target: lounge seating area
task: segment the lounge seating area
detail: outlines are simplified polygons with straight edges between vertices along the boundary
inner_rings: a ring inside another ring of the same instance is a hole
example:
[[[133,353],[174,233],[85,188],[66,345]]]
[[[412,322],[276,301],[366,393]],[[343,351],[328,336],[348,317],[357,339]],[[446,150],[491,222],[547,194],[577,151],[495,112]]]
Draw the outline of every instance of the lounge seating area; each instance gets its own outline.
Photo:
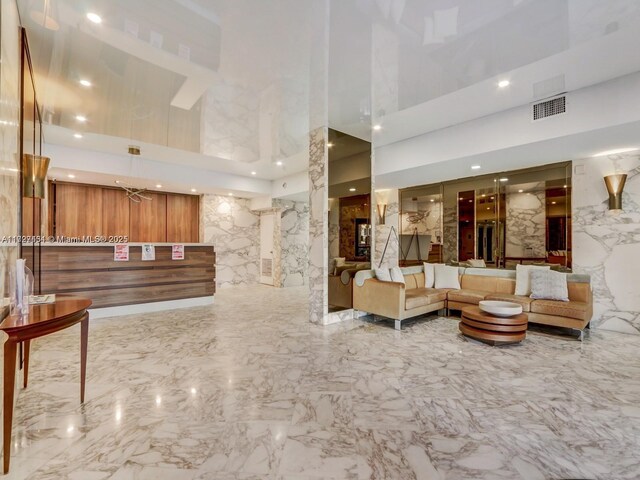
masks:
[[[404,320],[429,313],[443,310],[445,315],[452,310],[459,310],[470,305],[478,305],[481,300],[494,300],[518,303],[528,315],[530,323],[566,328],[582,332],[588,326],[593,314],[593,299],[589,275],[566,274],[568,301],[545,299],[535,299],[525,295],[516,295],[516,271],[512,270],[481,268],[458,268],[458,277],[460,288],[426,288],[424,266],[400,268],[405,282],[389,282],[378,280],[373,269],[356,272],[353,290],[353,308],[361,311],[395,320],[395,328],[400,330]]]

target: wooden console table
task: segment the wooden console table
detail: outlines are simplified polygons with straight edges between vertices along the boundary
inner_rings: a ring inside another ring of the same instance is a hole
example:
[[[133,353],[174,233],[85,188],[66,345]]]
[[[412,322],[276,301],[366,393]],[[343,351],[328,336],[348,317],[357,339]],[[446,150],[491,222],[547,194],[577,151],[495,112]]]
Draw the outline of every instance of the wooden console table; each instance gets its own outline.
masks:
[[[25,346],[24,371],[24,387],[27,388],[29,362],[30,340],[62,330],[81,322],[81,378],[80,393],[81,403],[84,403],[88,334],[89,315],[86,309],[93,304],[91,300],[81,297],[62,295],[56,295],[56,303],[34,305],[30,306],[28,316],[7,316],[0,325],[0,329],[9,335],[4,345],[4,401],[3,424],[3,458],[4,474],[8,473],[10,462],[11,442],[16,365],[17,345],[23,341]]]

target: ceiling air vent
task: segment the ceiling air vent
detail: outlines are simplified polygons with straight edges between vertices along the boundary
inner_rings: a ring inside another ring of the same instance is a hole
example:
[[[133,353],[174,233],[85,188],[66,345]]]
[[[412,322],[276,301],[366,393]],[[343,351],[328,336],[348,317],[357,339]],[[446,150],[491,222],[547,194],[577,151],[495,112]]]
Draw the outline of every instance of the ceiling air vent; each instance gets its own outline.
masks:
[[[533,119],[534,121],[543,119],[552,116],[560,114],[566,113],[566,95],[555,98],[537,103],[533,105]]]

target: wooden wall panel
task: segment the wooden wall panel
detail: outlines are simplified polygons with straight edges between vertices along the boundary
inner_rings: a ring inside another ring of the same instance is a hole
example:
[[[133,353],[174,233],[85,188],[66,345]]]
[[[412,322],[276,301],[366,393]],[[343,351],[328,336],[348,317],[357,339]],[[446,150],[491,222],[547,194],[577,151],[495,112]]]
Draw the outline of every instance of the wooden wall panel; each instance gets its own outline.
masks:
[[[198,223],[199,213],[199,197],[195,196],[179,195],[167,195],[167,242],[188,243],[197,243],[199,240],[199,227]]]
[[[46,231],[39,232],[39,226],[41,219],[40,215],[41,211],[41,204],[42,200],[38,198],[23,197],[22,200],[22,236],[33,236],[46,235]],[[33,209],[35,204],[35,210]],[[34,212],[36,217],[34,218]]]
[[[171,260],[171,246],[156,246],[156,261],[141,261],[141,246],[130,246],[130,262],[117,262],[113,260],[113,246],[50,246],[42,247],[41,265],[42,269],[42,293],[71,294],[79,295],[92,299],[94,308],[180,299],[213,295],[215,291],[215,255],[213,246],[185,246],[185,260]],[[29,263],[31,251],[28,249],[23,252]]]
[[[102,188],[102,236],[129,236],[130,220],[130,205],[132,202],[128,198],[125,191],[121,189]]]
[[[61,183],[56,185],[55,213],[56,235],[74,237],[102,235],[102,188],[95,186],[90,186],[75,184],[67,184]]]
[[[167,195],[148,192],[144,193],[153,200],[142,200],[140,203],[130,202],[130,211],[129,242],[166,242],[167,234],[167,219],[166,215]]]

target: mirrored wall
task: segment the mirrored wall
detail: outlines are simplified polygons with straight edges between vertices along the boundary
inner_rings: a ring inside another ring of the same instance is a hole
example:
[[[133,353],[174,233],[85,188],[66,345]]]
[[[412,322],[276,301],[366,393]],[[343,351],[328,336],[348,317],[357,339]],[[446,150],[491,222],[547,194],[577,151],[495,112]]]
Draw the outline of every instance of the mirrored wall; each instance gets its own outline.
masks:
[[[518,264],[548,264],[555,269],[571,270],[571,162],[566,162],[527,169],[479,176],[405,189],[400,192],[401,209],[400,222],[400,265],[418,264],[424,261],[473,266],[501,268],[514,268]]]
[[[371,172],[371,143],[330,128],[328,145],[329,149],[329,257],[329,310],[334,311],[351,308],[352,299],[350,280],[357,270],[370,268],[372,243]]]

